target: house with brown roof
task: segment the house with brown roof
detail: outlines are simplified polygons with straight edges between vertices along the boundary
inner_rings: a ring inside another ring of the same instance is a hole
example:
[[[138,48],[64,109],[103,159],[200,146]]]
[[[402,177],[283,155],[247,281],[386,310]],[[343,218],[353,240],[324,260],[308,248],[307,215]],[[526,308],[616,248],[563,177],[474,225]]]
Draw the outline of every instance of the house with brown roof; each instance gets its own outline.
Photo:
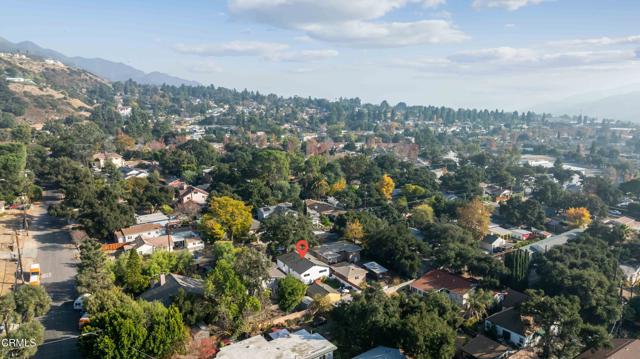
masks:
[[[342,263],[342,264],[331,266],[331,269],[335,278],[346,284],[356,288],[361,289],[366,280],[367,270],[364,269],[353,264]]]
[[[197,187],[192,186],[188,186],[185,190],[181,191],[178,199],[178,203],[183,204],[189,202],[193,202],[199,205],[206,205],[209,194],[208,192],[204,190]]]
[[[479,334],[464,345],[461,349],[461,359],[502,359],[507,358],[510,348],[491,339],[481,334]]]
[[[640,339],[626,339],[619,338],[611,340],[612,347],[607,349],[605,348],[597,350],[588,350],[580,354],[576,359],[636,359],[640,358]]]
[[[164,235],[159,237],[147,238],[137,237],[133,242],[129,242],[124,248],[126,250],[135,250],[141,255],[150,255],[157,251],[165,251],[172,252],[174,245],[174,241],[171,235]]]
[[[410,291],[423,295],[431,291],[441,292],[447,295],[453,302],[462,307],[466,306],[469,297],[476,285],[475,283],[468,279],[445,271],[440,269],[436,269],[428,272],[421,277],[413,281],[410,285]]]
[[[137,237],[148,238],[158,237],[165,234],[165,227],[159,224],[153,223],[145,223],[123,228],[115,231],[114,235],[117,242],[120,243],[133,242]]]

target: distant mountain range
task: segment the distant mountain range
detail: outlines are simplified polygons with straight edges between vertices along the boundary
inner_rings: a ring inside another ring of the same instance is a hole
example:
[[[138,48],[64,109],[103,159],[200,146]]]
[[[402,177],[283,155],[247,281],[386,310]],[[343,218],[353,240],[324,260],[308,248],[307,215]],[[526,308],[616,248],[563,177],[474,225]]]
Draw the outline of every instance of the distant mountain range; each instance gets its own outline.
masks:
[[[54,50],[44,48],[30,41],[26,41],[14,43],[0,37],[0,52],[20,52],[39,57],[55,59],[67,65],[79,68],[85,70],[110,81],[125,81],[130,79],[143,84],[160,85],[164,84],[171,85],[201,85],[197,82],[180,78],[159,72],[153,72],[147,73],[128,65],[99,58],[69,57]]]
[[[574,96],[557,101],[534,106],[533,110],[537,112],[543,112],[552,113],[556,115],[584,115],[592,117],[636,122],[640,123],[640,84],[627,86],[622,88],[604,91],[590,92]]]

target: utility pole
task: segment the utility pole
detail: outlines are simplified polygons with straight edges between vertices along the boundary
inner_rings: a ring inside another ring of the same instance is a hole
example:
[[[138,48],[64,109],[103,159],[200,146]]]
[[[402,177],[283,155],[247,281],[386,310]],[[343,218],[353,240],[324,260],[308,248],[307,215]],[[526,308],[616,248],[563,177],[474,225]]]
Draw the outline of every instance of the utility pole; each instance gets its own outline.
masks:
[[[22,262],[22,257],[19,239],[19,236],[17,230],[14,230],[14,233],[16,242],[16,246],[18,254],[18,268],[19,274],[16,278],[15,283],[17,286],[17,281],[18,277],[20,278],[23,284],[24,284],[24,272]]]

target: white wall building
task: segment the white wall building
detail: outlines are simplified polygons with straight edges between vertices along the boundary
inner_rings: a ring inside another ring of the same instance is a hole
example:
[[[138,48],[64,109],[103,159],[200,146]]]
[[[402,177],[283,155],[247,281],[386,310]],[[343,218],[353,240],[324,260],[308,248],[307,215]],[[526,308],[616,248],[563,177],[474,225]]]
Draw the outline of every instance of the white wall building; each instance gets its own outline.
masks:
[[[301,257],[295,252],[291,252],[277,257],[277,262],[278,268],[286,274],[290,274],[307,285],[318,279],[329,276],[330,272],[329,266],[316,263],[306,258]]]

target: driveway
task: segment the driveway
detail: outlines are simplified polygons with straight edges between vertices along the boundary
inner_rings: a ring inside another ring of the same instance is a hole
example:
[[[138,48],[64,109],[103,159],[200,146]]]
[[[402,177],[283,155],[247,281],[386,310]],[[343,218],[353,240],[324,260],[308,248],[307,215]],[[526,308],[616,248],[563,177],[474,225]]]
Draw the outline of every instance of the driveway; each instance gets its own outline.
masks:
[[[30,241],[34,248],[36,260],[40,264],[43,275],[41,282],[52,299],[51,310],[40,320],[45,328],[45,336],[44,343],[39,349],[35,358],[40,359],[59,358],[70,359],[83,358],[78,350],[76,337],[79,333],[77,325],[80,314],[73,310],[73,302],[76,297],[75,280],[78,251],[73,246],[67,231],[63,229],[66,223],[62,220],[48,215],[46,210],[49,203],[46,191],[43,204],[31,206],[30,212],[31,220],[29,229]]]

